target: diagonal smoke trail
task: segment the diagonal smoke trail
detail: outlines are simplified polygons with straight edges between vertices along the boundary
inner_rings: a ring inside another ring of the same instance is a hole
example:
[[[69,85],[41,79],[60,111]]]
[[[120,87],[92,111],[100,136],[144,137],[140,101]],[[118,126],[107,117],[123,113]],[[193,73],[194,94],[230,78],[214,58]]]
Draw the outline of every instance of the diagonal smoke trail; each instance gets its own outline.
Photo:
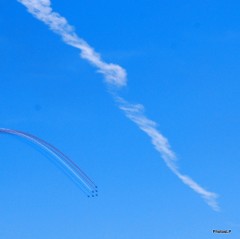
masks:
[[[147,118],[144,114],[144,106],[137,104],[130,104],[126,101],[116,95],[115,99],[119,104],[119,108],[125,113],[127,117],[137,125],[144,132],[151,138],[152,143],[157,151],[160,153],[163,159],[168,167],[183,183],[187,185],[191,188],[203,198],[210,207],[211,207],[216,211],[220,210],[216,200],[217,196],[218,197],[215,193],[207,191],[188,176],[181,174],[175,162],[176,161],[176,157],[174,153],[171,149],[167,139],[157,130],[157,124],[153,121]]]
[[[100,55],[95,52],[93,48],[89,46],[87,42],[77,36],[72,26],[68,24],[67,20],[61,16],[57,13],[52,11],[51,4],[50,0],[17,0],[21,3],[27,7],[28,11],[32,14],[38,19],[42,21],[47,25],[56,33],[61,36],[65,43],[81,50],[81,57],[88,61],[97,68],[99,72],[103,74],[107,83],[117,86],[122,86],[126,85],[126,73],[124,69],[118,65],[105,63],[101,58]]]
[[[31,14],[44,23],[49,26],[51,30],[60,35],[65,43],[74,47],[81,51],[81,57],[96,67],[98,72],[102,73],[108,86],[115,86],[117,90],[127,84],[127,75],[125,69],[118,65],[104,62],[101,58],[100,54],[96,53],[92,47],[85,41],[77,36],[72,26],[67,21],[67,20],[58,13],[53,11],[51,7],[51,0],[16,0],[24,5]],[[119,96],[115,92],[114,97],[115,101],[118,103],[119,107],[131,121],[132,121],[144,132],[149,136],[155,148],[160,154],[168,167],[181,181],[192,189],[201,196],[212,209],[217,211],[219,209],[217,201],[217,194],[206,190],[188,176],[181,173],[178,168],[175,162],[176,160],[176,156],[170,147],[167,139],[158,131],[156,123],[146,117],[143,111],[144,107],[138,104],[131,104]]]

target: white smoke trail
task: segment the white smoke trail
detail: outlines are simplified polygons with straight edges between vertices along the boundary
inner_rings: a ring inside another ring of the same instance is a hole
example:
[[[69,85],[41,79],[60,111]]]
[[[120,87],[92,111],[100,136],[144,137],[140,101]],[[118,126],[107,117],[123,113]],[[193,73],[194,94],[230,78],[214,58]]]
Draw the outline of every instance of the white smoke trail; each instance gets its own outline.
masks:
[[[103,74],[105,78],[107,83],[120,87],[126,85],[126,73],[124,69],[118,65],[105,63],[101,58],[100,55],[95,52],[93,48],[88,45],[85,41],[77,36],[72,26],[68,24],[67,20],[61,16],[57,13],[52,11],[51,4],[50,0],[17,0],[21,3],[27,7],[28,11],[32,14],[38,19],[42,21],[47,25],[56,33],[60,35],[65,43],[81,50],[81,57],[88,61],[97,68],[99,72]]]
[[[207,204],[212,207],[216,211],[220,210],[216,200],[217,194],[210,192],[206,190],[195,182],[189,176],[181,174],[175,162],[176,161],[176,157],[174,153],[171,149],[167,139],[157,130],[157,124],[153,121],[147,118],[144,113],[144,106],[137,104],[129,104],[127,101],[117,96],[115,98],[118,103],[121,110],[125,112],[126,116],[136,124],[137,124],[139,128],[147,134],[151,139],[152,143],[155,147],[155,148],[161,155],[166,164],[169,168],[180,180],[191,188],[197,193],[203,197]]]
[[[51,30],[60,35],[65,43],[81,50],[81,57],[89,62],[97,68],[98,72],[103,74],[107,84],[110,86],[115,86],[119,88],[127,84],[126,71],[119,65],[104,62],[101,58],[100,54],[96,53],[92,47],[85,41],[77,36],[72,26],[67,21],[67,20],[58,13],[54,12],[51,7],[51,0],[17,0],[21,3],[26,6],[26,7],[30,13],[50,27]],[[181,174],[175,162],[176,158],[175,154],[171,149],[167,140],[157,129],[157,124],[153,121],[147,118],[143,112],[144,108],[142,105],[132,105],[122,98],[115,95],[114,98],[119,105],[119,107],[126,115],[132,121],[151,138],[152,143],[156,149],[161,155],[166,164],[170,169],[183,183],[187,185],[202,197],[211,208],[215,210],[219,210],[218,204],[216,200],[217,194],[206,190],[189,177],[189,176]]]

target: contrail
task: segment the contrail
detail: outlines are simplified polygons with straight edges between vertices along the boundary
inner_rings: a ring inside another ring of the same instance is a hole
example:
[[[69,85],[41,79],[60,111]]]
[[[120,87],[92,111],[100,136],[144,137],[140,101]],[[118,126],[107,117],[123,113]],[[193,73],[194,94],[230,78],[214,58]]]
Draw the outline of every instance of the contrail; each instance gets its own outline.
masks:
[[[116,95],[115,99],[119,104],[120,109],[125,112],[126,116],[137,125],[144,132],[149,136],[155,148],[161,155],[166,164],[169,168],[183,183],[187,185],[202,197],[210,207],[211,207],[216,211],[220,210],[216,200],[217,196],[218,197],[215,193],[207,191],[188,176],[181,174],[176,164],[176,157],[174,153],[171,149],[167,139],[157,130],[157,124],[153,121],[147,118],[144,114],[144,106],[137,104],[130,104],[126,101]]]
[[[72,174],[76,180],[79,186],[84,186],[80,188],[83,190],[82,191],[88,196],[97,196],[97,187],[93,181],[78,167],[76,163],[75,163],[59,150],[57,148],[43,140],[33,135],[20,131],[9,129],[4,128],[0,128],[0,134],[8,134],[18,136],[22,138],[24,138],[30,141],[39,146],[52,155],[66,168],[68,172]]]
[[[81,57],[85,59],[97,68],[99,72],[103,74],[107,83],[117,86],[122,86],[126,85],[126,71],[121,67],[117,65],[113,64],[107,64],[101,59],[100,55],[95,52],[93,48],[89,46],[87,42],[77,36],[72,26],[68,24],[67,20],[63,17],[57,13],[52,11],[51,4],[50,0],[17,0],[21,3],[27,7],[28,11],[32,14],[38,19],[42,21],[49,26],[51,30],[60,35],[65,43],[81,50]]]
[[[168,167],[181,181],[201,196],[212,209],[218,211],[219,207],[217,201],[217,194],[206,190],[188,176],[181,173],[176,164],[176,157],[174,153],[171,149],[167,139],[158,131],[156,123],[145,116],[143,106],[139,104],[131,104],[117,95],[116,91],[127,84],[127,77],[126,70],[118,65],[104,62],[101,58],[100,54],[96,53],[94,49],[84,40],[82,38],[78,37],[74,29],[67,21],[67,20],[58,13],[53,11],[50,0],[16,0],[24,5],[31,14],[41,21],[48,25],[51,30],[61,36],[65,43],[80,50],[80,56],[96,67],[98,72],[102,73],[108,86],[112,86],[115,87],[114,99],[117,103],[119,107],[131,121],[132,121],[144,132],[150,137],[152,143],[157,151],[158,151]]]

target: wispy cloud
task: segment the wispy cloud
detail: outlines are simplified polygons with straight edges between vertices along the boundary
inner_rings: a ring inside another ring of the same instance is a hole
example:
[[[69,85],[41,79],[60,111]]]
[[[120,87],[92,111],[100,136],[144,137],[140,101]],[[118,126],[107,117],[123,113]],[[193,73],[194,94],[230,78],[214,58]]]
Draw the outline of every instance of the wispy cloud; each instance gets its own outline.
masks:
[[[74,29],[67,21],[67,20],[58,13],[54,12],[51,7],[51,0],[17,0],[21,3],[26,6],[26,7],[30,13],[50,27],[51,30],[60,35],[65,43],[79,49],[81,57],[89,62],[97,68],[98,72],[102,73],[108,86],[114,86],[118,88],[127,85],[127,75],[125,69],[118,65],[104,62],[101,58],[100,54],[96,53],[94,49],[85,41],[78,37]],[[131,121],[132,121],[144,132],[150,137],[152,143],[157,151],[158,151],[168,167],[179,179],[202,197],[211,208],[217,211],[219,208],[217,201],[217,194],[206,190],[189,177],[189,176],[182,174],[176,164],[176,157],[174,153],[171,149],[167,139],[160,133],[155,122],[147,118],[144,113],[144,106],[137,104],[131,104],[119,96],[115,92],[114,97],[115,101],[118,103],[119,107]]]

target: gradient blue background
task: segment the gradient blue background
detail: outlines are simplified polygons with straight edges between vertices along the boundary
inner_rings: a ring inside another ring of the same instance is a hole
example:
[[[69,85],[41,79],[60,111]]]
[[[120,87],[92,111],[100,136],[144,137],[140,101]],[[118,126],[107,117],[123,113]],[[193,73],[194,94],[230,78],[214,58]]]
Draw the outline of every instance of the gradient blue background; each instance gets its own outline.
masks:
[[[56,146],[76,162],[99,185],[99,198],[88,199],[70,179],[46,157],[24,141],[10,136],[0,135],[0,183],[0,238],[9,239],[80,239],[158,239],[189,238],[194,239],[227,238],[236,239],[240,237],[240,173],[240,106],[240,66],[240,1],[227,1],[143,0],[102,1],[72,0],[52,1],[53,9],[68,19],[69,23],[75,26],[77,33],[99,52],[105,61],[119,64],[127,70],[129,82],[121,94],[131,102],[144,104],[147,116],[159,123],[159,129],[168,138],[173,149],[178,156],[180,169],[209,190],[218,193],[221,212],[213,212],[197,194],[181,183],[168,169],[145,135],[118,109],[108,92],[102,78],[93,67],[80,58],[77,50],[66,45],[42,23],[31,16],[21,4],[14,0],[0,0],[0,68],[1,76],[0,99],[0,126],[29,132]],[[212,229],[232,229],[231,235],[217,235],[212,233]]]

